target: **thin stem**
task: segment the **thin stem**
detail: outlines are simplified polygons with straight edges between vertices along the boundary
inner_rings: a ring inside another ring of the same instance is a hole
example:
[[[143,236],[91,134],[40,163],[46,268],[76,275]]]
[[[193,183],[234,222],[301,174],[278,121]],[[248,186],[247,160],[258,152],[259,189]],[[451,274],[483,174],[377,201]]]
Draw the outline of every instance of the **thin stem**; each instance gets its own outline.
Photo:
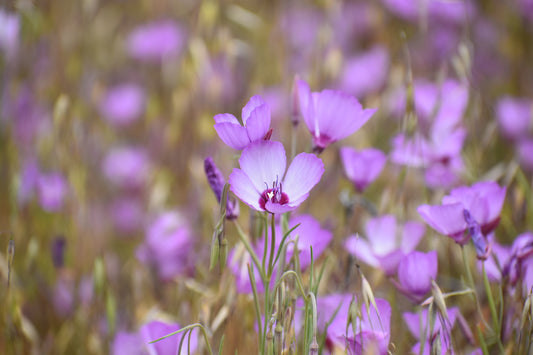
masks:
[[[237,233],[241,241],[245,246],[246,249],[252,258],[252,259],[260,274],[262,282],[264,283],[265,281],[265,275],[258,258],[256,254],[250,244],[246,236],[237,222],[238,221],[234,221],[234,223],[237,229],[238,233]]]
[[[269,260],[269,261],[268,275],[269,279],[272,274],[274,266],[275,243],[275,216],[273,213],[271,216],[271,246]]]
[[[259,297],[257,291],[254,274],[253,273],[252,267],[249,263],[247,266],[252,288],[254,300],[254,306],[258,325],[260,337],[260,347],[262,350],[264,342],[260,312]]]
[[[160,341],[174,335],[196,328],[200,328],[201,331],[204,337],[204,339],[207,345],[208,351],[210,355],[213,355],[213,352],[209,342],[208,339],[207,333],[203,325],[199,323],[195,323],[187,326],[177,331],[176,331],[164,336],[150,342],[150,344]]]
[[[463,259],[464,267],[466,271],[469,284],[469,286],[472,290],[476,305],[477,310],[479,314],[480,318],[487,329],[490,329],[492,332],[492,329],[486,321],[483,315],[477,294],[475,285],[470,267],[470,266],[467,259],[466,251],[464,247],[465,246],[461,246],[462,255]]]
[[[496,334],[497,335],[498,345],[501,353],[504,353],[504,348],[501,339],[499,319],[490,285],[485,269],[485,265],[483,262],[482,267],[483,279],[490,310]]]

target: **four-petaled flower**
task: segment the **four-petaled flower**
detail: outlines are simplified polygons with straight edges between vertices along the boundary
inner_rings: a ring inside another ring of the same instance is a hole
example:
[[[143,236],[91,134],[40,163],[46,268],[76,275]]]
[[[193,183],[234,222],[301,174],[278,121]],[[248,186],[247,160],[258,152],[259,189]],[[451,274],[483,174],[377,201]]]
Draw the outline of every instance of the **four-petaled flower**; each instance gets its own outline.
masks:
[[[274,141],[257,141],[244,149],[239,160],[240,169],[234,169],[229,178],[229,182],[233,193],[250,207],[258,211],[267,211],[271,213],[284,213],[296,209],[308,196],[310,191],[319,181],[324,171],[324,166],[320,158],[308,153],[301,153],[295,157],[285,175],[286,165],[286,153],[282,144]]]
[[[259,95],[252,97],[242,110],[242,125],[234,115],[227,113],[214,115],[215,124],[214,127],[222,141],[229,146],[237,150],[242,150],[251,143],[259,140],[268,139],[271,133],[269,130],[271,122],[271,112],[269,107]]]

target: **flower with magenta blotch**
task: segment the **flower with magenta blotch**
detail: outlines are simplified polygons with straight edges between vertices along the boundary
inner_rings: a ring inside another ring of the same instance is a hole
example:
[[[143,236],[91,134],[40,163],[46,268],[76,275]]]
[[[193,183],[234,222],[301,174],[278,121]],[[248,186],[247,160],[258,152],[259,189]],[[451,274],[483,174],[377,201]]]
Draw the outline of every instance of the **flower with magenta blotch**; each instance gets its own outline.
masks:
[[[236,196],[252,208],[258,211],[266,211],[272,213],[283,213],[294,210],[308,197],[310,191],[319,181],[324,171],[324,165],[320,158],[308,153],[301,153],[296,156],[286,172],[286,153],[282,144],[274,141],[260,141],[251,144],[243,151],[239,160],[240,169],[234,169],[229,178],[231,190]]]
[[[364,109],[356,98],[340,91],[330,90],[324,90],[320,92],[311,92],[308,84],[302,80],[297,80],[300,110],[306,124],[313,138],[313,147],[316,152],[321,152],[329,145],[352,134],[364,125],[376,111],[378,109]]]
[[[254,95],[242,109],[242,125],[234,115],[227,113],[214,115],[215,124],[214,127],[222,141],[229,146],[237,150],[242,150],[252,142],[269,138],[270,134],[271,114],[269,106],[266,103],[259,95]]]

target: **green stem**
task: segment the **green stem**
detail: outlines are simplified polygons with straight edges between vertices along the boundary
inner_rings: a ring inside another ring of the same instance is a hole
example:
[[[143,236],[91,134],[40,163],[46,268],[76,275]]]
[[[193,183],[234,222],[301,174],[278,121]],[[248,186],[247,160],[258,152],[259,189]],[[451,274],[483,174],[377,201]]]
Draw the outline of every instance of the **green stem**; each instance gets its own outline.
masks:
[[[275,216],[273,213],[271,216],[271,246],[269,255],[268,272],[268,277],[270,278],[272,274],[274,267],[274,255],[276,251],[275,248]],[[266,242],[266,237],[265,240]]]
[[[260,274],[262,282],[264,283],[265,281],[265,275],[258,258],[256,254],[250,244],[246,236],[242,230],[236,220],[234,223],[237,229],[238,233],[237,233],[241,241],[245,246],[246,249],[252,258],[252,259]]]
[[[470,266],[467,258],[466,251],[464,246],[461,246],[462,255],[463,259],[464,267],[466,271],[469,287],[472,289],[474,298],[475,300],[476,308],[479,314],[481,320],[487,329],[490,329],[492,332],[492,329],[486,321],[483,315],[477,294],[476,289]]]
[[[254,300],[254,306],[258,325],[259,329],[260,339],[260,346],[261,350],[263,348],[264,340],[261,322],[260,311],[259,298],[255,281],[255,278],[252,269],[252,268],[249,263],[247,266],[252,288]]]
[[[504,348],[501,339],[499,319],[494,300],[492,292],[488,278],[485,269],[485,265],[483,262],[482,266],[483,280],[486,293],[493,322],[493,323],[498,341],[498,345],[501,353],[504,353]]]
[[[213,352],[209,343],[207,333],[205,329],[202,324],[198,323],[196,323],[187,326],[177,331],[176,331],[164,336],[150,342],[150,344],[160,341],[174,335],[196,328],[200,328],[207,346],[209,354],[213,355]]]

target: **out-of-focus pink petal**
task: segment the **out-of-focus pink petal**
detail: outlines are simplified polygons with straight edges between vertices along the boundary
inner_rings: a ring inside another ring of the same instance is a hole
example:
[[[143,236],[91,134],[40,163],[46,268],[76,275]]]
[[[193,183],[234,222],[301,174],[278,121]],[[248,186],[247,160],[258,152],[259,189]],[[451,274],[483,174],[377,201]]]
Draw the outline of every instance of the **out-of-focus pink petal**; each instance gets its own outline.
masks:
[[[423,297],[426,293],[430,291],[431,285],[431,280],[435,279],[437,274],[438,262],[436,250],[428,253],[413,251],[405,256],[401,261],[398,268],[398,278],[401,285],[405,290],[417,298]]]
[[[396,218],[392,215],[385,215],[383,216],[370,219],[366,224],[365,229],[367,236],[367,238],[372,246],[374,254],[382,256],[391,252],[396,248]]]
[[[381,265],[378,260],[375,256],[367,241],[357,236],[352,236],[347,238],[344,244],[344,246],[348,252],[364,262],[369,265],[377,268]]]
[[[424,225],[420,223],[413,221],[409,221],[404,224],[401,243],[401,248],[404,253],[408,253],[414,250],[420,241],[424,234],[426,229]]]

